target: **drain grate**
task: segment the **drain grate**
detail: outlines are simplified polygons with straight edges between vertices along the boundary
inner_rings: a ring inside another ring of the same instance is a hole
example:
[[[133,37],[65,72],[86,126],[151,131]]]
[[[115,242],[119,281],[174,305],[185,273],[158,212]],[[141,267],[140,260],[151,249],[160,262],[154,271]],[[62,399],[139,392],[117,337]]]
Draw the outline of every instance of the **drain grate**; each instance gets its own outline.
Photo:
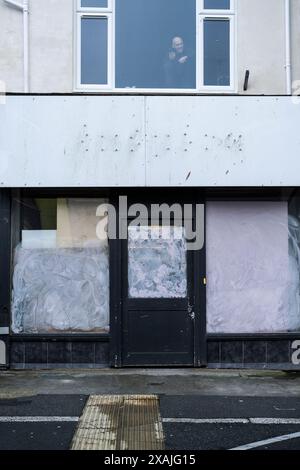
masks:
[[[95,395],[89,397],[80,420],[71,445],[71,450],[164,450],[164,439],[161,419],[159,409],[159,401],[157,396],[153,395]]]

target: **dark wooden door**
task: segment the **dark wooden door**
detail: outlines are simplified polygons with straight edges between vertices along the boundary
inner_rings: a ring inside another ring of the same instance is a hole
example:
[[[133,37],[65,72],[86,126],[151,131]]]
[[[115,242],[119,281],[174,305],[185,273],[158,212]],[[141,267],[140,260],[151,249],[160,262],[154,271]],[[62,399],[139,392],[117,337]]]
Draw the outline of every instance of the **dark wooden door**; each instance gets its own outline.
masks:
[[[121,332],[122,340],[121,354],[123,366],[194,366],[195,317],[193,284],[194,272],[194,252],[186,250],[183,226],[164,227],[160,233],[158,227],[144,226],[128,226],[128,239],[122,241],[122,328]],[[169,229],[169,234],[163,231]]]

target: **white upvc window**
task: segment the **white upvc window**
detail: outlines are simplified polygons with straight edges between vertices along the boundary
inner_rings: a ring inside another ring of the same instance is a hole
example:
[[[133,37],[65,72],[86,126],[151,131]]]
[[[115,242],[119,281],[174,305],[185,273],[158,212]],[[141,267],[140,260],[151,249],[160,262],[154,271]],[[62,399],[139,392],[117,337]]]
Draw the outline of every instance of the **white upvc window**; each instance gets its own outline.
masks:
[[[111,12],[112,10],[112,0],[76,0],[78,10],[83,11],[91,12],[94,11],[94,12],[105,11]]]
[[[97,92],[101,91],[132,92],[179,92],[183,93],[200,92],[235,92],[235,0],[75,0],[76,6],[75,91]]]
[[[76,79],[75,88],[88,91],[112,90],[114,85],[113,80],[113,0],[76,0],[76,30],[77,34],[76,53]]]
[[[197,66],[198,68],[198,86],[200,91],[211,92],[234,92],[236,87],[236,42],[235,38],[236,24],[236,19],[235,0],[200,0],[198,3],[199,8],[198,13],[198,17],[200,17],[199,38],[198,42],[199,46]]]

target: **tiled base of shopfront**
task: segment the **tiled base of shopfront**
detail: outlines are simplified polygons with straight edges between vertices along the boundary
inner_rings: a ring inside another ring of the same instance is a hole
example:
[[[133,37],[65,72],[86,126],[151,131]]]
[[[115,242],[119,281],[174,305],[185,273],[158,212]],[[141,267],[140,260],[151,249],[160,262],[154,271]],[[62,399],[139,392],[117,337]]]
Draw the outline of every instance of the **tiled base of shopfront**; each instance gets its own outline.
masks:
[[[110,343],[109,338],[94,339],[72,338],[58,339],[48,338],[17,338],[9,339],[9,362],[7,366],[12,369],[93,368],[105,368],[114,366],[110,352]],[[242,338],[240,339],[211,337],[207,342],[207,362],[200,367],[227,369],[245,368],[250,369],[291,370],[300,370],[300,365],[293,363],[295,352],[293,345],[296,340],[292,338],[286,339],[268,339]]]

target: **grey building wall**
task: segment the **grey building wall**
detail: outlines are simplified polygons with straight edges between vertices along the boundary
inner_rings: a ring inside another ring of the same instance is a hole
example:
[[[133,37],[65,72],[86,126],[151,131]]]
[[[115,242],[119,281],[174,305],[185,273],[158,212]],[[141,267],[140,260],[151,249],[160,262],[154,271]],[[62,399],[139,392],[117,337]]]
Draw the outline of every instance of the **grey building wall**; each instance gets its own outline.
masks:
[[[295,82],[300,80],[300,0],[292,0],[292,16],[291,20],[292,42],[292,80]],[[298,93],[300,93],[300,83],[296,84],[297,89]]]
[[[30,90],[34,92],[68,92],[72,91],[73,75],[73,0],[31,0],[30,45]]]
[[[248,94],[284,94],[286,89],[285,68],[285,22],[284,0],[237,0],[237,58],[238,80],[238,91],[241,93],[243,89],[245,70],[250,69],[250,77]]]
[[[74,4],[73,0],[29,0],[30,11],[29,22],[29,52],[30,62],[29,66],[30,72],[29,82],[30,92],[44,93],[51,92],[57,92],[61,93],[72,92],[73,86],[73,46]],[[5,81],[7,92],[23,92],[23,27],[22,12],[10,7],[0,0],[0,80]]]
[[[0,2],[0,80],[5,82],[7,91],[23,91],[23,51],[22,47],[23,27],[22,15],[17,11],[7,7],[2,0]]]
[[[245,70],[249,69],[251,73],[248,94],[285,94],[285,39],[284,0],[236,0],[237,8],[237,47],[236,51],[237,65],[238,91],[242,92]],[[74,41],[75,28],[74,15],[75,4],[73,0],[30,0],[30,92],[73,92],[73,73]],[[7,6],[0,0],[0,80],[5,81],[8,92],[21,92],[23,88],[22,63],[23,58],[22,41],[22,13]],[[292,0],[292,38],[293,80],[300,78],[300,56],[298,52],[300,39],[300,0]]]

